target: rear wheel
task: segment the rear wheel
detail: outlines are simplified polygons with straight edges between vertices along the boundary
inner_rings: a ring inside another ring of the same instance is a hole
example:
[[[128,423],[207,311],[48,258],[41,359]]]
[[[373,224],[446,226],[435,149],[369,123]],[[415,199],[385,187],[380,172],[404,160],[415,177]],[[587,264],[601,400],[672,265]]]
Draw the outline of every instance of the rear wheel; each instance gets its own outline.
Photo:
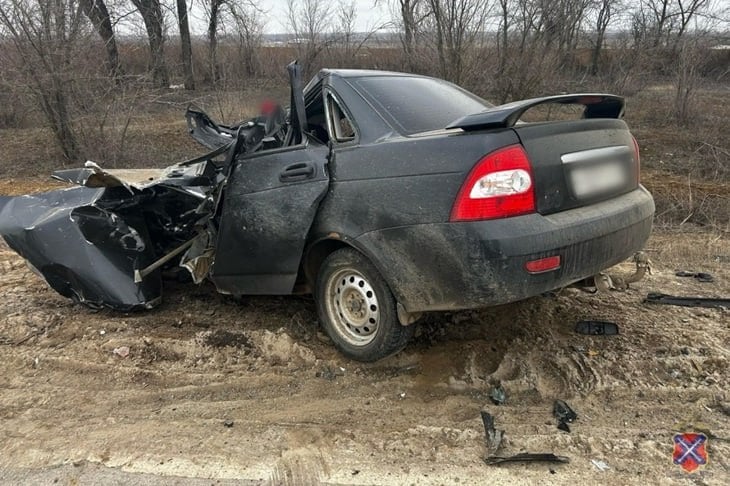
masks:
[[[414,326],[402,326],[398,320],[395,300],[387,284],[374,266],[362,254],[352,249],[346,248],[335,251],[325,259],[318,274],[315,293],[319,317],[325,330],[336,346],[347,357],[360,361],[374,361],[392,354],[403,349],[413,334]]]

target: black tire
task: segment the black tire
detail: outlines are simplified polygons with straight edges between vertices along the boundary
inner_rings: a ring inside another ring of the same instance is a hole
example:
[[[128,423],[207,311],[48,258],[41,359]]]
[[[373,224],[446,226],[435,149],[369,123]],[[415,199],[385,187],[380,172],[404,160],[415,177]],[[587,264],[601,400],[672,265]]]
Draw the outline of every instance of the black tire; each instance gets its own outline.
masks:
[[[315,296],[319,318],[326,332],[340,352],[351,359],[364,362],[376,361],[402,350],[414,334],[414,325],[402,326],[398,319],[395,299],[387,284],[373,264],[359,252],[349,248],[344,248],[334,252],[325,259],[318,272],[315,291]]]

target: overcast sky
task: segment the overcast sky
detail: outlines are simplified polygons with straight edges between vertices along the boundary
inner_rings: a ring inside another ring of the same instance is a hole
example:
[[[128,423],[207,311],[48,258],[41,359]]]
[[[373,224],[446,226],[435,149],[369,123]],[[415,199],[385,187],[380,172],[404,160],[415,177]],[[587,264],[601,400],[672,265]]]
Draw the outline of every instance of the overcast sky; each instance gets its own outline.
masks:
[[[371,30],[373,26],[388,21],[389,17],[386,2],[384,1],[382,6],[374,7],[374,0],[355,0],[357,17],[356,26],[356,31],[364,31]],[[287,0],[270,0],[260,3],[264,9],[269,12],[264,17],[266,21],[265,33],[281,33],[287,31],[286,24]],[[336,22],[337,18],[336,7],[331,13],[332,21]],[[331,0],[333,6],[339,5],[338,0]]]

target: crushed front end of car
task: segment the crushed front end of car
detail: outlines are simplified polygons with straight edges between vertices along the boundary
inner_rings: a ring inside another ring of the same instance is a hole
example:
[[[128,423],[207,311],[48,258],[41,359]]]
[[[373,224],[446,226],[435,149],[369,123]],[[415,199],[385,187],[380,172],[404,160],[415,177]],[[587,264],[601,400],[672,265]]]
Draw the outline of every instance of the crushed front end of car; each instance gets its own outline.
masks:
[[[160,255],[167,255],[182,246],[189,254],[183,259],[189,262],[204,255],[211,243],[210,232],[214,230],[210,223],[218,187],[223,177],[212,160],[183,167],[173,167],[145,184],[134,180],[134,175],[149,176],[151,171],[126,171],[127,180],[88,164],[85,169],[55,172],[54,178],[76,183],[82,186],[39,194],[3,198],[0,204],[0,233],[10,247],[26,259],[30,267],[60,294],[91,307],[107,307],[123,311],[150,308],[160,302],[162,290]]]

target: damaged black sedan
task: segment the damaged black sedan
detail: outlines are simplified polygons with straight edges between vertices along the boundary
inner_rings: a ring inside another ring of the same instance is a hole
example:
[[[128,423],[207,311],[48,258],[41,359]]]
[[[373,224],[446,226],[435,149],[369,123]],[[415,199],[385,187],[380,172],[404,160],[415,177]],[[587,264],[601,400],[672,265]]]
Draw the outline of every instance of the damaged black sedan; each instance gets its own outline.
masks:
[[[413,333],[413,324],[423,312],[484,307],[520,300],[588,278],[629,257],[645,244],[651,229],[654,205],[650,195],[639,183],[639,149],[622,118],[624,102],[620,97],[603,94],[560,95],[494,106],[450,83],[417,75],[361,70],[323,70],[303,88],[297,63],[290,65],[291,107],[267,106],[259,117],[231,126],[218,125],[203,112],[190,108],[186,114],[191,135],[212,152],[165,169],[108,171],[89,161],[83,169],[59,171],[52,176],[76,186],[41,194],[0,198],[0,234],[56,292],[86,305],[127,311],[150,308],[161,302],[164,272],[184,268],[196,283],[209,279],[220,292],[232,295],[313,293],[322,324],[340,351],[352,358],[370,362],[401,350]],[[519,120],[528,109],[548,103],[582,105],[580,120],[526,123]]]

